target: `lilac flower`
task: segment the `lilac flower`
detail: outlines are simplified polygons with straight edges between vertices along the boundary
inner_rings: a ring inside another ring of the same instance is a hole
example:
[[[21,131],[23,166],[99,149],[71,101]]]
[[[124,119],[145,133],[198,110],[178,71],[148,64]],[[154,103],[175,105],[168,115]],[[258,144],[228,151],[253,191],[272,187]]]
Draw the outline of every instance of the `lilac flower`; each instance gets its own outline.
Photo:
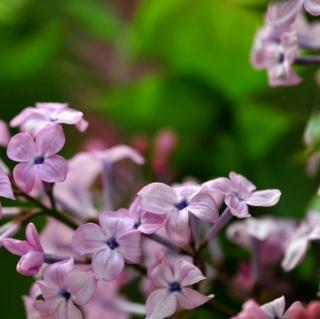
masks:
[[[83,317],[82,313],[78,307],[85,305],[90,301],[96,290],[96,282],[92,274],[87,272],[79,272],[73,271],[74,263],[72,259],[56,263],[49,267],[44,273],[44,280],[36,282],[37,283],[45,300],[36,300],[34,303],[34,308],[39,312],[41,316],[47,318],[82,319]]]
[[[58,103],[37,103],[35,107],[28,107],[25,109],[13,119],[11,120],[10,124],[12,127],[16,127],[20,126],[21,129],[28,132],[34,136],[42,129],[53,124],[64,124],[75,125],[81,132],[85,131],[88,126],[87,121],[83,119],[83,113],[79,111],[69,108],[68,104]]]
[[[292,23],[297,17],[303,8],[312,15],[316,16],[320,15],[320,4],[319,0],[285,0],[281,1],[274,1],[269,5],[268,9],[267,18],[267,23],[278,26],[283,25],[288,25]]]
[[[137,230],[142,233],[147,234],[151,234],[155,233],[158,229],[162,227],[166,221],[167,216],[163,214],[155,214],[147,212],[142,208],[141,203],[141,198],[137,197],[130,206],[128,210],[127,209],[123,209],[118,212],[117,211],[117,215],[122,217],[128,221],[132,228]]]
[[[298,39],[296,31],[291,27],[275,28],[268,25],[258,31],[256,35],[254,44],[251,53],[251,61],[253,66],[258,70],[266,69],[268,73],[269,82],[271,86],[288,86],[295,85],[301,82],[300,77],[293,71],[292,66],[298,53]]]
[[[229,174],[229,178],[221,178],[215,182],[212,186],[213,188],[222,193],[225,194],[225,204],[229,207],[231,214],[239,218],[246,218],[251,216],[249,212],[248,206],[254,206],[269,207],[275,205],[279,201],[281,193],[279,190],[275,189],[256,191],[256,186],[254,185],[244,177],[241,175],[232,172]]]
[[[243,311],[232,319],[273,319],[278,318],[289,319],[293,319],[293,314],[297,311],[303,310],[303,306],[300,302],[296,302],[291,305],[287,311],[285,311],[285,299],[283,296],[273,301],[262,306],[259,306],[255,301],[251,300],[247,301],[243,306]]]
[[[169,265],[165,257],[161,256],[159,259],[158,263],[149,269],[148,274],[150,279],[156,288],[149,296],[146,303],[147,313],[146,319],[163,319],[171,316],[176,312],[177,308],[186,309],[192,309],[201,306],[215,296],[212,295],[206,296],[195,290],[187,287],[205,279],[200,270],[191,263],[182,258],[178,259],[173,266]]]
[[[166,224],[166,229],[169,237],[180,243],[186,244],[190,238],[189,215],[190,213],[200,219],[214,224],[218,218],[218,211],[217,206],[214,200],[206,191],[199,186],[191,186],[171,187],[162,183],[151,183],[140,190],[138,194],[141,198],[141,205],[144,210],[154,214],[163,214],[168,216]]]
[[[9,199],[15,199],[10,181],[5,171],[3,171],[0,167],[0,197],[3,197]],[[2,211],[1,202],[0,205],[0,219],[2,216]]]
[[[26,229],[26,240],[23,241],[10,238],[3,239],[3,245],[7,250],[16,255],[21,256],[21,258],[17,265],[17,271],[22,274],[28,276],[36,275],[39,271],[44,262],[44,252],[42,246],[40,242],[38,233],[33,223],[29,223]]]
[[[310,22],[306,19],[304,15],[300,14],[297,18],[293,26],[296,31],[297,31],[298,37],[298,43],[300,47],[309,49],[314,50],[319,50],[320,48],[320,25],[319,21],[311,22]]]
[[[0,146],[7,146],[8,143],[10,139],[10,133],[7,124],[2,120],[0,120]]]
[[[92,266],[94,272],[97,279],[112,280],[116,278],[120,275],[124,268],[125,263],[139,263],[141,255],[141,237],[139,232],[131,230],[130,224],[123,219],[115,216],[107,212],[100,215],[99,220],[101,226],[91,223],[83,224],[75,231],[72,242],[72,246],[75,252],[80,256],[93,255]]]
[[[23,296],[23,300],[27,317],[27,319],[42,319],[39,312],[34,308],[34,303],[39,296],[41,295],[41,291],[39,285],[36,283],[34,283],[31,288],[30,291],[29,295],[25,296]]]
[[[284,258],[282,262],[282,266],[285,271],[290,271],[303,261],[308,249],[313,241],[320,240],[320,214],[315,212],[311,211],[308,215],[306,220],[292,233],[290,240],[286,248],[285,254]]]
[[[13,175],[16,182],[21,189],[26,192],[31,192],[37,180],[41,180],[50,183],[61,182],[65,180],[67,172],[67,163],[64,158],[56,154],[61,150],[65,142],[64,134],[61,126],[55,125],[44,129],[39,132],[34,139],[27,133],[20,133],[11,138],[9,143],[7,152],[9,158],[20,163],[14,168]]]
[[[227,228],[227,235],[229,239],[238,244],[252,250],[252,238],[256,238],[259,242],[259,253],[261,261],[264,265],[268,265],[278,263],[284,255],[285,249],[291,234],[295,230],[295,225],[291,220],[277,219],[273,219],[267,217],[259,219],[251,218],[244,221],[234,223]]]

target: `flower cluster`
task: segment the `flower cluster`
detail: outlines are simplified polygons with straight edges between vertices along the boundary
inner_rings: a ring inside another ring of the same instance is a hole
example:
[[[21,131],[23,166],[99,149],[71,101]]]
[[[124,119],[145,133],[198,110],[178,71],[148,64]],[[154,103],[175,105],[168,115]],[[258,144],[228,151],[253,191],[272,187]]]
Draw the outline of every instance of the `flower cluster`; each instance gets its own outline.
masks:
[[[320,47],[320,26],[319,22],[308,22],[305,16],[305,12],[311,15],[316,16],[320,15],[320,5],[318,0],[283,0],[278,1],[272,1],[269,5],[265,20],[265,25],[256,34],[251,54],[251,63],[257,70],[266,69],[268,74],[269,82],[271,86],[288,86],[300,84],[301,79],[293,67],[295,64],[302,65],[308,65],[319,64],[320,60],[319,56],[313,55],[302,55],[303,52],[318,51]]]
[[[148,319],[165,319],[177,313],[202,306],[209,311],[216,311],[230,318],[307,318],[312,313],[319,313],[319,306],[316,302],[305,307],[300,303],[295,303],[286,311],[283,297],[261,307],[253,299],[246,302],[241,313],[236,315],[237,311],[224,311],[228,306],[219,306],[219,290],[213,295],[213,284],[225,278],[224,284],[236,287],[240,284],[248,292],[266,288],[267,280],[273,280],[276,272],[272,271],[274,266],[281,263],[284,270],[289,271],[302,262],[312,242],[320,239],[320,219],[318,214],[313,212],[300,225],[295,221],[268,217],[252,218],[257,207],[263,210],[277,204],[282,193],[277,189],[257,190],[255,185],[242,175],[232,172],[226,177],[220,177],[201,183],[193,181],[170,185],[160,182],[155,182],[142,186],[137,179],[136,192],[124,194],[115,192],[114,173],[123,168],[118,163],[129,163],[136,166],[144,164],[144,158],[139,152],[127,145],[118,145],[104,150],[91,148],[87,151],[81,151],[68,161],[58,154],[62,150],[66,139],[62,124],[73,124],[82,131],[87,125],[81,112],[68,108],[67,104],[39,103],[35,107],[27,108],[10,123],[22,131],[11,138],[7,126],[3,138],[7,151],[8,158],[18,163],[11,173],[4,164],[0,171],[0,197],[19,201],[19,206],[3,208],[2,215],[9,220],[0,227],[0,244],[11,253],[20,257],[17,267],[19,274],[36,277],[29,296],[23,296],[28,319],[72,319],[109,317],[113,319],[128,318],[132,315],[142,316]],[[227,227],[227,236],[232,242],[249,250],[251,254],[251,262],[240,268],[238,274],[226,273],[223,266],[224,258],[219,236],[226,225],[234,219],[239,219]],[[47,224],[40,232],[30,220],[39,215],[47,216]],[[139,290],[141,303],[131,302],[124,293],[133,289]],[[26,224],[24,240],[14,238],[17,232]],[[274,296],[281,291],[273,290]]]

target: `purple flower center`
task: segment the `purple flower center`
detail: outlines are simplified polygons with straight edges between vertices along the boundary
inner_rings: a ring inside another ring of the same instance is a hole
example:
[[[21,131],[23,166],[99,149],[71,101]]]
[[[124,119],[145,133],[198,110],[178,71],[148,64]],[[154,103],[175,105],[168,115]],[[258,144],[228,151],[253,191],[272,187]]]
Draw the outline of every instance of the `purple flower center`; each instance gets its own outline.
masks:
[[[119,247],[119,245],[115,238],[113,237],[109,238],[106,242],[106,243],[109,247],[112,250],[117,249],[115,248]]]
[[[174,292],[181,292],[181,286],[179,282],[175,281],[170,283],[169,282],[169,286],[168,288],[169,292],[173,293]]]
[[[133,226],[134,229],[138,229],[141,225],[141,221],[140,220],[136,222],[135,222]]]
[[[278,59],[278,63],[281,64],[284,62],[285,58],[285,57],[284,53],[280,53]]]
[[[66,290],[62,289],[59,294],[61,294],[59,295],[65,299],[65,300],[69,300],[71,298],[71,294]]]
[[[175,204],[174,205],[177,210],[182,210],[188,206],[188,202],[184,199],[179,202]]]
[[[43,164],[45,159],[44,156],[40,156],[36,157],[33,161],[33,163],[37,165],[42,164]]]

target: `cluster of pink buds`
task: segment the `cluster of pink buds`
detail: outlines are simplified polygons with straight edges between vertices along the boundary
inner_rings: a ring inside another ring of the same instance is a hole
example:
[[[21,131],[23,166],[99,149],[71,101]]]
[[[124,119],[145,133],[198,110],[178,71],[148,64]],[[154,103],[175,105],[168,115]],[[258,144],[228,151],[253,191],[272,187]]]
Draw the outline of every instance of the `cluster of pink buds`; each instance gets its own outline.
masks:
[[[6,221],[0,228],[0,245],[13,254],[21,257],[16,267],[19,274],[36,277],[29,296],[23,298],[29,319],[129,318],[134,315],[152,319],[163,319],[188,310],[202,307],[211,313],[217,312],[229,318],[253,319],[276,318],[315,318],[308,314],[319,313],[319,303],[311,304],[305,308],[301,303],[295,303],[286,311],[283,297],[261,307],[251,299],[244,304],[242,313],[236,315],[240,308],[229,310],[227,305],[221,306],[218,293],[213,294],[214,283],[226,277],[225,284],[234,287],[242,281],[248,292],[263,289],[272,276],[271,268],[282,263],[284,270],[289,271],[302,262],[312,242],[320,239],[320,218],[314,211],[299,226],[295,221],[252,217],[255,207],[271,207],[278,203],[281,193],[278,189],[257,190],[255,185],[242,175],[232,172],[226,177],[220,177],[201,183],[191,182],[169,185],[155,181],[139,189],[127,202],[128,194],[123,194],[122,205],[118,205],[120,193],[115,195],[113,173],[121,168],[116,163],[129,161],[135,165],[143,165],[144,159],[135,149],[125,145],[119,145],[106,149],[83,151],[68,160],[58,155],[65,143],[63,124],[75,125],[82,132],[88,125],[81,112],[69,108],[66,104],[50,103],[39,103],[34,107],[27,108],[10,123],[21,128],[21,132],[11,137],[5,124],[0,136],[7,151],[8,158],[18,163],[11,173],[3,163],[0,172],[0,196],[6,198],[6,204],[2,211],[2,216]],[[246,268],[247,277],[240,273],[227,279],[222,266],[225,257],[218,239],[227,224],[234,219],[239,219],[227,228],[227,236],[232,242],[248,249],[252,257]],[[48,218],[44,228],[39,232],[31,220],[40,214]],[[137,295],[141,295],[139,303],[130,301],[130,294],[125,292],[136,288]],[[15,239],[16,232],[25,226],[25,239]],[[16,208],[12,206],[13,200],[20,201]]]
[[[266,16],[264,27],[257,31],[251,54],[251,60],[254,67],[259,70],[266,69],[268,74],[269,82],[271,86],[287,86],[296,85],[301,82],[301,78],[294,69],[294,65],[316,65],[320,64],[320,56],[314,55],[305,55],[304,52],[317,52],[320,48],[320,22],[309,22],[306,17],[306,13],[313,16],[320,16],[320,4],[318,0],[281,0],[270,2]]]

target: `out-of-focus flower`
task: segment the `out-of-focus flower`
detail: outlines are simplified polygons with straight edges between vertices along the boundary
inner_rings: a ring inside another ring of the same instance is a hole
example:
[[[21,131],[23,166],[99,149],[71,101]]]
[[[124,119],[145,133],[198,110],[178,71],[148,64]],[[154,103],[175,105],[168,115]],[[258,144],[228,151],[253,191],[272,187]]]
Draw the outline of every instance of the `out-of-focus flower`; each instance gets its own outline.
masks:
[[[301,82],[301,78],[297,74],[292,68],[292,66],[298,53],[298,39],[296,31],[292,27],[280,28],[276,28],[268,25],[257,31],[253,47],[251,51],[251,61],[253,66],[258,70],[266,69],[268,73],[269,82],[271,86],[286,86],[295,85]]]
[[[8,145],[7,153],[9,158],[20,163],[14,168],[13,175],[16,182],[21,189],[26,192],[31,192],[36,182],[36,179],[50,183],[61,182],[65,180],[68,168],[66,160],[62,157],[56,154],[63,148],[65,141],[65,137],[62,129],[60,125],[55,125],[44,129],[39,132],[34,139],[27,133],[20,133],[12,137]]]
[[[11,237],[18,233],[18,232],[20,229],[20,224],[12,221],[10,221],[0,226],[0,247],[2,247],[4,238],[5,239]]]
[[[94,272],[97,279],[114,280],[120,275],[124,268],[125,263],[139,263],[141,255],[141,237],[139,231],[132,231],[131,225],[126,221],[107,212],[105,212],[99,216],[100,226],[92,223],[84,224],[82,225],[75,231],[72,242],[72,246],[75,252],[80,256],[93,255],[92,266]]]
[[[34,307],[34,303],[39,296],[41,295],[41,291],[39,285],[36,283],[34,283],[31,288],[30,291],[29,295],[25,296],[23,296],[23,300],[27,317],[27,319],[43,319],[40,315],[40,314]]]
[[[279,201],[281,194],[280,190],[275,189],[256,191],[256,186],[254,185],[244,177],[241,175],[232,172],[229,174],[229,178],[219,178],[212,186],[215,190],[219,191],[225,195],[225,204],[229,207],[231,214],[239,218],[246,218],[251,216],[249,212],[248,206],[255,206],[268,207],[273,206]]]
[[[3,171],[0,167],[0,197],[2,197],[10,199],[15,199],[10,181],[5,171]],[[2,216],[2,211],[1,202],[0,205],[0,219]]]
[[[10,139],[10,133],[7,124],[2,120],[0,120],[0,146],[7,146],[8,143]]]
[[[36,275],[39,271],[44,262],[44,252],[42,246],[40,242],[38,233],[33,223],[29,223],[26,229],[26,240],[18,240],[11,238],[5,238],[3,241],[3,245],[7,250],[16,255],[21,256],[20,260],[17,265],[17,271],[22,274],[28,276]]]
[[[206,296],[197,291],[188,287],[200,281],[205,279],[200,270],[191,263],[182,258],[178,259],[171,267],[164,256],[159,256],[159,261],[152,267],[148,271],[148,276],[156,288],[148,297],[146,306],[147,308],[147,319],[161,319],[169,317],[175,313],[178,308],[185,309],[192,309],[201,306],[215,296],[212,295]]]
[[[96,282],[93,275],[88,272],[79,272],[73,271],[74,263],[72,259],[62,262],[56,263],[49,267],[44,273],[44,280],[36,282],[40,288],[44,300],[36,300],[34,303],[34,308],[39,312],[42,317],[71,319],[75,318],[82,319],[83,317],[82,313],[78,307],[85,305],[90,301],[94,294],[96,289]]]
[[[149,234],[155,233],[157,230],[163,226],[166,220],[167,216],[163,214],[155,214],[145,211],[141,206],[141,198],[137,197],[130,206],[128,210],[127,209],[123,209],[117,213],[119,217],[123,217],[123,218],[127,219],[132,226],[132,228],[137,230],[142,233]]]
[[[282,262],[282,266],[285,271],[290,271],[303,261],[307,251],[312,241],[320,240],[320,214],[316,212],[311,211],[308,215],[305,221],[303,221],[299,227],[292,234],[286,249],[284,258]]]
[[[293,23],[303,8],[312,15],[316,16],[320,15],[320,4],[319,0],[284,0],[280,1],[272,1],[268,8],[267,18],[267,22],[271,24],[276,26],[283,25],[287,25]]]
[[[274,219],[266,217],[266,218],[257,219],[251,218],[244,221],[233,223],[227,230],[227,235],[229,239],[236,243],[249,249],[252,249],[252,238],[256,238],[260,242],[259,247],[259,254],[262,264],[267,265],[273,264],[279,262],[283,256],[286,247],[290,237],[295,228],[295,224],[293,221],[281,219]]]
[[[162,183],[151,183],[140,190],[138,194],[141,198],[141,205],[144,210],[156,214],[164,214],[168,216],[166,224],[166,229],[169,237],[182,244],[188,243],[190,238],[189,213],[190,213],[200,219],[214,224],[218,218],[218,211],[217,206],[213,198],[204,189],[199,186],[190,185],[175,187],[171,187]]]
[[[290,319],[297,319],[301,317],[294,317],[295,314],[303,308],[302,303],[298,302],[293,303],[285,312],[285,299],[283,296],[273,301],[262,306],[259,306],[255,301],[251,300],[247,301],[243,306],[243,311],[232,319],[273,319],[277,318]]]
[[[36,103],[36,107],[28,107],[15,117],[11,120],[10,125],[13,127],[18,127],[34,136],[42,129],[53,124],[64,124],[75,125],[81,132],[86,130],[88,123],[83,117],[83,113],[68,107],[68,104],[60,103]]]

